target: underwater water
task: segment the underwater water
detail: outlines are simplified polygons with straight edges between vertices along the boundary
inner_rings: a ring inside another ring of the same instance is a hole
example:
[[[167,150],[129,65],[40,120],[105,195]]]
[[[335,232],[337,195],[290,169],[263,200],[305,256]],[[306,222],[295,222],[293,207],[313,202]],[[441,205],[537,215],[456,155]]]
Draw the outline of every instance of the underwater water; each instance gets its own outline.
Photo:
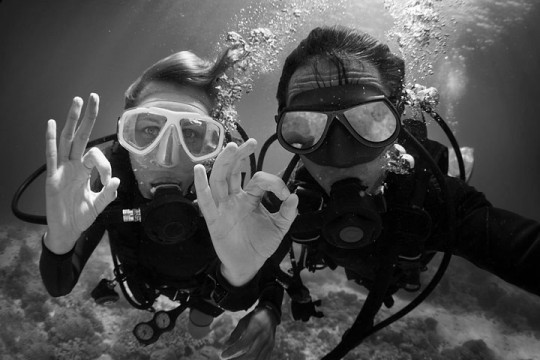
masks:
[[[36,0],[1,0],[0,5],[0,102],[2,111],[0,147],[4,166],[0,183],[0,322],[9,326],[0,327],[0,353],[3,359],[150,359],[214,359],[238,316],[223,316],[208,340],[197,342],[187,337],[181,318],[174,333],[149,348],[138,348],[130,335],[137,318],[147,318],[123,302],[109,308],[97,307],[87,294],[109,268],[107,247],[94,254],[72,295],[51,301],[42,288],[36,266],[43,226],[25,224],[13,216],[10,209],[12,195],[27,176],[44,162],[46,120],[53,118],[63,124],[71,98],[95,92],[100,95],[100,112],[92,138],[114,133],[123,105],[123,94],[128,85],[150,64],[176,51],[189,49],[204,57],[215,57],[228,43],[244,39],[252,50],[246,69],[231,80],[228,100],[234,105],[225,109],[225,119],[237,118],[248,134],[262,144],[275,130],[274,116],[277,106],[275,97],[280,67],[289,51],[315,26],[341,24],[361,29],[386,42],[407,61],[407,85],[420,84],[440,90],[439,113],[448,121],[461,146],[474,148],[474,169],[470,184],[483,192],[494,205],[540,221],[540,32],[540,2],[533,0],[494,1],[486,0],[341,0],[337,1],[161,0],[60,0],[48,2]],[[414,312],[355,351],[355,359],[540,359],[540,300],[506,284],[456,258],[438,290]],[[330,350],[345,329],[339,324],[353,321],[362,292],[343,282],[343,275],[327,274],[308,279],[323,300],[326,317],[306,324],[285,319],[278,333],[273,359],[316,359]],[[44,181],[40,177],[21,199],[22,210],[44,215]],[[270,148],[264,170],[275,174],[285,167],[290,155],[275,145]],[[431,124],[430,136],[447,143],[440,130]]]

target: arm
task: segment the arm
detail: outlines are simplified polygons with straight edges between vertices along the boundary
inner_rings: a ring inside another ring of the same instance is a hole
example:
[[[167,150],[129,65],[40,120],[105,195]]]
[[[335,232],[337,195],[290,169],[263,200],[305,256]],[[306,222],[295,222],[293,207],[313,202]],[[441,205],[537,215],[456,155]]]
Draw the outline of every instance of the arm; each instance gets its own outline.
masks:
[[[195,166],[195,184],[199,206],[205,218],[217,254],[221,263],[214,275],[216,287],[213,298],[221,307],[230,310],[248,309],[258,298],[260,303],[254,310],[241,319],[228,341],[222,356],[228,358],[233,357],[238,360],[257,359],[268,359],[273,348],[276,325],[280,322],[283,290],[275,280],[277,262],[271,258],[278,248],[296,215],[297,196],[289,191],[283,181],[276,176],[258,171],[242,189],[240,168],[242,159],[246,158],[254,151],[256,142],[251,139],[239,147],[230,142],[215,160],[209,185],[204,168],[200,165]],[[272,192],[283,202],[276,213],[271,213],[261,204],[262,198],[266,191]],[[225,297],[219,296],[220,291]]]
[[[276,278],[275,273],[280,269],[276,269],[274,264],[269,260],[263,266],[255,276],[248,282],[240,286],[233,286],[221,273],[220,266],[216,267],[212,276],[215,283],[215,288],[211,296],[213,301],[223,309],[230,311],[238,311],[247,310],[251,307],[258,301],[260,305],[265,307],[270,310],[271,306],[278,323],[281,317],[281,304],[283,297],[283,288],[275,280]]]
[[[74,248],[67,253],[58,255],[49,250],[43,241],[39,265],[40,273],[45,287],[51,296],[57,297],[69,294],[78,281],[80,275],[88,259],[100,241],[104,233],[104,228],[100,226],[94,225],[82,234],[76,242]]]
[[[69,293],[77,281],[81,271],[103,234],[104,228],[92,226],[97,217],[110,202],[116,198],[116,190],[119,185],[119,178],[112,178],[110,163],[99,149],[93,148],[85,152],[89,137],[98,113],[99,97],[91,93],[87,107],[78,127],[77,123],[81,115],[82,101],[79,97],[74,98],[57,146],[56,135],[56,122],[49,119],[46,135],[46,147],[47,173],[45,190],[46,196],[47,231],[43,238],[43,249],[40,261],[40,270],[47,290],[54,296],[60,296]],[[103,188],[97,193],[90,188],[90,177],[93,169],[97,169]]]
[[[540,295],[540,282],[537,277],[540,272],[540,223],[502,209],[495,208],[485,199],[484,195],[473,188],[454,178],[448,178],[447,183],[449,188],[450,196],[454,198],[457,218],[457,237],[453,249],[454,254],[463,257],[479,267],[490,272],[504,280],[534,294]],[[437,250],[441,250],[443,246],[438,246]]]

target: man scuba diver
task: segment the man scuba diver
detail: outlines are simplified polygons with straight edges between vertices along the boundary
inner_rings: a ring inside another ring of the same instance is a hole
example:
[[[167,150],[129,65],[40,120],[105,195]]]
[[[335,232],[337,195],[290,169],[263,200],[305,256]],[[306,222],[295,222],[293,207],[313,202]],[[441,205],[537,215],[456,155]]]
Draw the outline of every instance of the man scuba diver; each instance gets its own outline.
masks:
[[[311,316],[322,317],[300,279],[299,272],[304,268],[313,271],[325,267],[343,267],[348,278],[368,288],[369,294],[359,315],[340,343],[325,359],[339,359],[377,329],[373,318],[384,303],[389,308],[393,303],[392,295],[401,288],[414,292],[421,287],[419,274],[436,252],[443,251],[463,257],[476,265],[529,292],[540,295],[540,224],[507,211],[493,207],[482,194],[459,179],[448,176],[447,148],[427,138],[425,123],[419,120],[401,119],[405,104],[403,99],[404,61],[391,53],[388,47],[366,34],[345,27],[324,27],[314,29],[286,59],[278,87],[277,137],[282,147],[299,157],[300,161],[293,171],[290,165],[284,176],[290,189],[299,196],[298,215],[285,239],[302,246],[301,258],[292,261],[295,274],[287,285],[292,301],[293,317],[307,321]],[[388,172],[392,161],[401,162],[400,171]]]
[[[186,51],[171,55],[150,66],[125,92],[125,110],[118,120],[117,141],[103,153],[97,148],[85,150],[98,110],[99,97],[92,93],[78,127],[82,104],[81,98],[74,98],[57,149],[55,120],[49,120],[47,131],[47,168],[46,191],[47,230],[43,237],[43,248],[40,260],[40,270],[45,287],[52,296],[62,296],[71,292],[90,256],[104,235],[108,235],[115,267],[115,280],[106,280],[92,293],[96,299],[110,298],[115,284],[119,284],[127,300],[135,307],[156,313],[151,320],[137,325],[133,332],[140,343],[147,345],[156,341],[163,332],[172,329],[179,314],[186,308],[190,308],[189,332],[198,339],[208,334],[213,319],[224,311],[248,310],[258,299],[258,306],[241,320],[224,350],[229,353],[261,358],[267,357],[273,346],[275,328],[279,322],[283,290],[274,280],[273,263],[264,264],[277,248],[296,215],[297,196],[291,194],[281,179],[269,174],[255,174],[242,190],[241,163],[255,150],[256,140],[248,140],[240,146],[231,141],[223,148],[227,133],[223,125],[211,116],[218,105],[216,83],[218,78],[237,61],[238,53],[229,48],[214,64]],[[271,191],[284,202],[279,212],[271,214],[259,203],[265,191]],[[175,310],[155,312],[154,303],[161,294],[180,304]],[[217,156],[209,182],[204,164]],[[90,177],[95,168],[100,177],[91,185]]]

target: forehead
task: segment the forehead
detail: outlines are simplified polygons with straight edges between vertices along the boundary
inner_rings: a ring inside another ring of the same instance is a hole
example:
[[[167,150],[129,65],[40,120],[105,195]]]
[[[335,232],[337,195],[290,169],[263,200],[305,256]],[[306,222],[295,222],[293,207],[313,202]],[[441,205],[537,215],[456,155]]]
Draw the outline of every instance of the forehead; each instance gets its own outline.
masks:
[[[344,85],[343,74],[348,84],[363,85],[379,89],[383,93],[388,96],[389,92],[382,84],[380,73],[374,65],[369,62],[350,61],[345,64],[344,74],[340,73],[340,69],[328,59],[323,59],[319,60],[314,60],[297,68],[291,77],[288,88],[286,105],[288,105],[295,96],[303,92],[324,87],[330,87]]]
[[[187,85],[179,85],[158,81],[152,81],[145,86],[141,92],[137,106],[142,106],[147,107],[151,106],[164,108],[177,111],[195,111],[200,113],[209,114],[214,106],[213,100],[206,91],[199,87]]]

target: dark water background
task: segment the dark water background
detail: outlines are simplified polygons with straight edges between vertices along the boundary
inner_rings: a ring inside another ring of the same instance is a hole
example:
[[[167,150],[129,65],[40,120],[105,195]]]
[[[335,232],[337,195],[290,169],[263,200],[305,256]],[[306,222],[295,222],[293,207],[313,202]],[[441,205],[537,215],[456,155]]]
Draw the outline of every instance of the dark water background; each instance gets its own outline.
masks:
[[[60,129],[72,97],[78,95],[85,100],[90,92],[97,92],[101,98],[100,115],[93,133],[94,138],[115,132],[115,120],[122,111],[124,89],[151,63],[173,52],[188,49],[207,57],[215,56],[217,39],[228,31],[238,29],[233,17],[243,8],[258,1],[180,1],[164,0],[70,1],[4,0],[0,5],[0,101],[3,117],[0,144],[5,163],[0,188],[0,220],[9,223],[15,221],[8,208],[14,190],[28,174],[44,162],[44,131],[48,118],[56,119]],[[504,28],[499,35],[492,30],[473,26],[474,22],[462,21],[449,30],[453,47],[464,59],[467,84],[459,101],[452,104],[458,139],[461,145],[475,148],[475,169],[471,184],[482,190],[495,205],[538,219],[540,215],[540,140],[540,107],[538,82],[540,78],[540,12],[538,4],[525,14],[522,21],[504,23],[506,14],[490,2],[484,3],[503,13],[491,12],[489,20]],[[276,108],[275,93],[278,71],[261,75],[254,85],[254,90],[239,103],[238,110],[242,124],[261,144],[274,130],[273,114]],[[382,39],[392,25],[392,19],[383,7],[382,1],[344,1],[348,12],[313,16],[295,35],[301,40],[314,25],[341,23],[355,26]],[[24,209],[42,213],[44,208],[41,182],[28,192],[21,203]],[[444,87],[446,66],[439,73],[435,67],[435,75],[422,82],[429,86]],[[481,31],[484,38],[493,38],[493,43],[482,50],[476,46],[479,36],[475,30]],[[277,172],[284,162],[270,159],[266,170]],[[290,158],[275,147],[269,153],[273,159]],[[442,91],[441,110],[443,114],[447,104]],[[280,58],[291,48],[290,43]],[[462,46],[473,46],[467,50]]]
[[[250,4],[254,7],[262,1],[232,0],[228,1],[128,0],[45,1],[33,0],[2,0],[0,4],[0,103],[1,114],[0,149],[4,166],[0,174],[0,225],[23,224],[11,214],[9,207],[14,190],[30,173],[44,162],[44,134],[47,119],[54,118],[62,126],[72,98],[77,95],[85,99],[91,91],[101,96],[100,113],[92,138],[114,133],[116,120],[122,110],[124,89],[150,64],[174,52],[187,49],[206,57],[215,57],[217,39],[238,28],[235,16]],[[474,13],[465,14],[455,25],[445,28],[451,36],[449,53],[460,58],[459,62],[436,60],[435,74],[425,80],[424,84],[442,89],[441,114],[458,123],[454,127],[460,145],[474,147],[475,167],[470,184],[483,191],[494,205],[540,221],[540,4],[533,0],[513,3],[532,4],[519,20],[509,21],[507,9],[498,2],[482,1],[477,4],[488,17],[481,22],[475,19]],[[293,35],[300,40],[316,25],[339,23],[358,27],[382,40],[394,21],[380,1],[344,1],[345,10],[312,15]],[[254,84],[254,91],[244,97],[238,105],[239,116],[248,133],[261,143],[274,132],[275,93],[279,71],[260,75]],[[38,182],[22,199],[22,208],[30,212],[44,214],[43,180]],[[459,68],[465,85],[462,91],[445,104],[445,90],[448,86],[448,74]],[[283,167],[289,155],[273,146],[264,169],[275,173]],[[293,47],[294,42],[287,45],[279,60]],[[442,139],[437,129],[430,129],[435,138]]]

